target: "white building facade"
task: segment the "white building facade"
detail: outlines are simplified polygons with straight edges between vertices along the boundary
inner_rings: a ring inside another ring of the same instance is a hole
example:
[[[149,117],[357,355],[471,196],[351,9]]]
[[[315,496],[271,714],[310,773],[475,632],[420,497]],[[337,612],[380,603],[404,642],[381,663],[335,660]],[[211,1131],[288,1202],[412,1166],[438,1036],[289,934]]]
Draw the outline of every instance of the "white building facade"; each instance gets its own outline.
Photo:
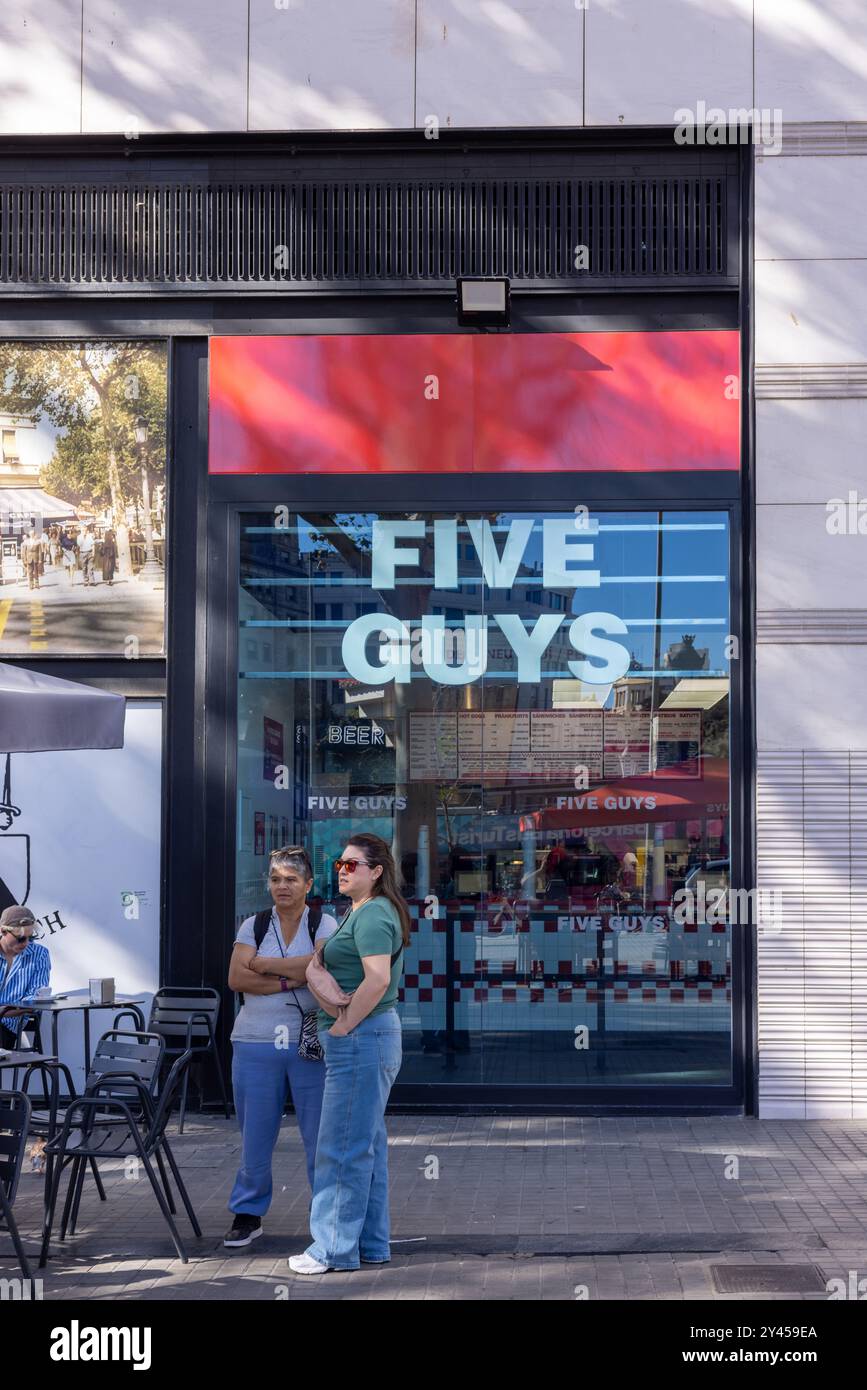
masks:
[[[395,139],[394,168],[399,171],[413,137],[420,160],[454,148],[455,132],[495,142],[533,132],[544,152],[546,132],[580,151],[604,134],[618,170],[653,132],[683,132],[709,160],[728,147],[749,115],[752,134],[737,216],[745,254],[737,270],[743,357],[741,456],[745,496],[737,592],[744,604],[745,681],[731,721],[741,720],[742,757],[732,758],[743,780],[744,884],[780,892],[778,921],[746,925],[741,1053],[746,1079],[733,1103],[766,1117],[857,1118],[867,1114],[867,747],[861,708],[867,665],[867,223],[867,9],[856,0],[420,0],[148,0],[18,0],[0,16],[0,54],[8,78],[0,93],[0,130],[15,157],[26,160],[28,144],[63,178],[65,156],[138,161],[177,156],[194,175],[225,136],[237,166],[265,158],[260,136],[288,157],[320,136],[324,158],[352,159],[356,138]],[[122,306],[116,292],[106,333],[96,274],[74,306],[51,295],[48,236],[43,267],[29,287],[5,278],[2,292],[15,339],[158,338],[316,333],[317,316],[306,299],[292,330],[289,310],[257,320],[246,308],[203,335],[178,281],[161,327],[139,311],[147,288],[140,279]],[[238,782],[237,872],[253,873],[269,845],[300,834],[300,813]],[[140,650],[147,667],[123,666],[138,628],[121,610],[102,678],[143,703],[174,690],[156,646]],[[166,938],[198,900],[177,886],[177,830],[164,806],[162,979],[187,984],[184,954]],[[427,1018],[424,971],[414,971],[420,1052],[454,1058],[483,1023]],[[563,998],[555,963],[519,942],[502,967]],[[379,775],[362,778],[362,792],[330,763],[315,783],[298,762],[291,775],[316,797],[368,795]],[[286,720],[273,718],[259,682],[249,717],[265,722],[275,764],[288,763],[295,704]],[[451,892],[502,898],[494,868],[466,857]],[[203,382],[208,360],[173,350],[168,409],[186,384]],[[236,915],[251,905],[232,880],[237,909],[201,983],[216,984]],[[457,994],[487,956],[477,944],[457,952]],[[202,620],[184,608],[170,642],[202,643]],[[166,736],[180,762],[192,755],[193,714]],[[508,1010],[509,985],[485,975],[482,1004]],[[471,1076],[477,1103],[503,1060],[492,1045],[485,1068]],[[366,740],[397,717],[370,697]],[[654,868],[652,826],[640,867],[647,910]],[[510,1074],[513,1104],[526,1103],[534,1073]],[[142,464],[129,435],[129,479],[143,468],[159,486],[156,462]],[[251,604],[241,622],[267,624],[276,611]],[[184,583],[207,582],[209,561],[203,551]],[[193,504],[190,494],[168,483],[169,510]],[[415,898],[438,891],[416,862]],[[377,323],[368,332],[401,332],[399,312]],[[5,204],[7,247],[18,234],[11,200]],[[251,512],[283,499],[260,491],[250,498]],[[15,660],[48,659],[22,639]],[[171,474],[177,437],[170,420],[166,446]],[[512,819],[527,817],[530,801],[509,802]],[[140,520],[136,545],[155,548]],[[152,933],[160,930],[151,900],[146,913]],[[544,308],[536,306],[533,332],[543,331]],[[251,663],[278,655],[250,647]],[[726,320],[707,317],[708,331],[725,330]],[[243,783],[244,753],[232,754]],[[684,635],[671,629],[662,651]],[[310,817],[334,810],[316,802]]]

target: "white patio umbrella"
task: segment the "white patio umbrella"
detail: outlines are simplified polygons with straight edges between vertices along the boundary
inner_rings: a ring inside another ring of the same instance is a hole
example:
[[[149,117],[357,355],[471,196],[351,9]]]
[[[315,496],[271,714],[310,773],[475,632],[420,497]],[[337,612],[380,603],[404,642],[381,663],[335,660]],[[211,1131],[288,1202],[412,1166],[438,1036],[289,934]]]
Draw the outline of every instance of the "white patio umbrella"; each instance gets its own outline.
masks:
[[[125,703],[124,697],[89,686],[27,670],[21,667],[0,663],[0,753],[123,748]]]

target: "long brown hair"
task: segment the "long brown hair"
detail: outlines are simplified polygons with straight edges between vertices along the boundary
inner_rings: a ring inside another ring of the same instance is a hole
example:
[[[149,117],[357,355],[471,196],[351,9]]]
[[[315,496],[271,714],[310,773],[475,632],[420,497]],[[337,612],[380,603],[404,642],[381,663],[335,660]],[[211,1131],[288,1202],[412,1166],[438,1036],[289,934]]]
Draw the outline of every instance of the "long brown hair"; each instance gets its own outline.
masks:
[[[383,895],[393,904],[399,916],[403,942],[406,947],[410,944],[410,915],[405,901],[399,890],[396,867],[389,846],[382,838],[371,833],[363,832],[349,837],[346,844],[358,847],[364,851],[366,861],[370,867],[382,867],[382,874],[373,884],[372,895]]]

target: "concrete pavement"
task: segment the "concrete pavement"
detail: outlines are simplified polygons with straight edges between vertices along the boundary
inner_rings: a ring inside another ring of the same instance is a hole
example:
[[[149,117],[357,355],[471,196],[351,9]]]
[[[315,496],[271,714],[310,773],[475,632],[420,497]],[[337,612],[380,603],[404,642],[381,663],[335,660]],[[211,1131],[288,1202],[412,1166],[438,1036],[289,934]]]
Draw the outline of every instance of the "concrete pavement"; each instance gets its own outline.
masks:
[[[222,1237],[229,1224],[226,1202],[240,1155],[236,1126],[220,1117],[192,1116],[183,1135],[171,1140],[205,1236],[198,1242],[180,1221],[192,1260],[186,1266],[177,1259],[145,1176],[126,1173],[122,1162],[100,1164],[109,1200],[101,1204],[88,1178],[77,1236],[58,1244],[42,1277],[44,1299],[228,1299],[589,1300],[598,1299],[754,1301],[784,1299],[820,1300],[867,1277],[867,1133],[854,1121],[762,1121],[735,1118],[623,1119],[393,1116],[389,1122],[394,1246],[390,1267],[302,1279],[288,1273],[286,1257],[305,1248],[308,1194],[300,1140],[292,1117],[286,1117],[274,1158],[275,1198],[261,1238],[244,1251],[224,1251]],[[42,1179],[25,1172],[14,1209],[23,1235],[33,1250],[42,1210]],[[721,1293],[722,1268],[753,1270],[759,1292]],[[0,1278],[17,1275],[8,1237],[0,1236]],[[785,1287],[791,1278],[812,1285],[798,1294]]]
[[[126,654],[130,637],[136,638],[139,655],[161,652],[163,644],[164,591],[132,577],[119,579],[109,586],[99,575],[91,586],[85,586],[80,571],[70,585],[67,575],[52,567],[47,567],[38,589],[30,589],[26,582],[0,585],[0,655],[78,654],[85,653]]]

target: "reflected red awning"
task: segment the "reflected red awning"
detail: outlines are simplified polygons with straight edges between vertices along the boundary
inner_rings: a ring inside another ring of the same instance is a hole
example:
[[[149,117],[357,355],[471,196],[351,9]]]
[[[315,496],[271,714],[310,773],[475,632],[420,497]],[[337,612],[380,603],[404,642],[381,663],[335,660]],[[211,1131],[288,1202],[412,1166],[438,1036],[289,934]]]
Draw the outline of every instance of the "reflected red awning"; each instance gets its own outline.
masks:
[[[722,385],[739,373],[739,335],[735,330],[482,335],[456,334],[360,334],[214,337],[210,347],[209,465],[210,473],[388,473],[730,470],[739,468],[740,405]]]
[[[727,759],[707,757],[702,760],[701,776],[694,779],[646,775],[615,779],[585,792],[564,793],[556,798],[553,804],[522,816],[521,830],[564,831],[627,823],[639,824],[690,819],[709,815],[726,816],[729,809],[729,767]]]

